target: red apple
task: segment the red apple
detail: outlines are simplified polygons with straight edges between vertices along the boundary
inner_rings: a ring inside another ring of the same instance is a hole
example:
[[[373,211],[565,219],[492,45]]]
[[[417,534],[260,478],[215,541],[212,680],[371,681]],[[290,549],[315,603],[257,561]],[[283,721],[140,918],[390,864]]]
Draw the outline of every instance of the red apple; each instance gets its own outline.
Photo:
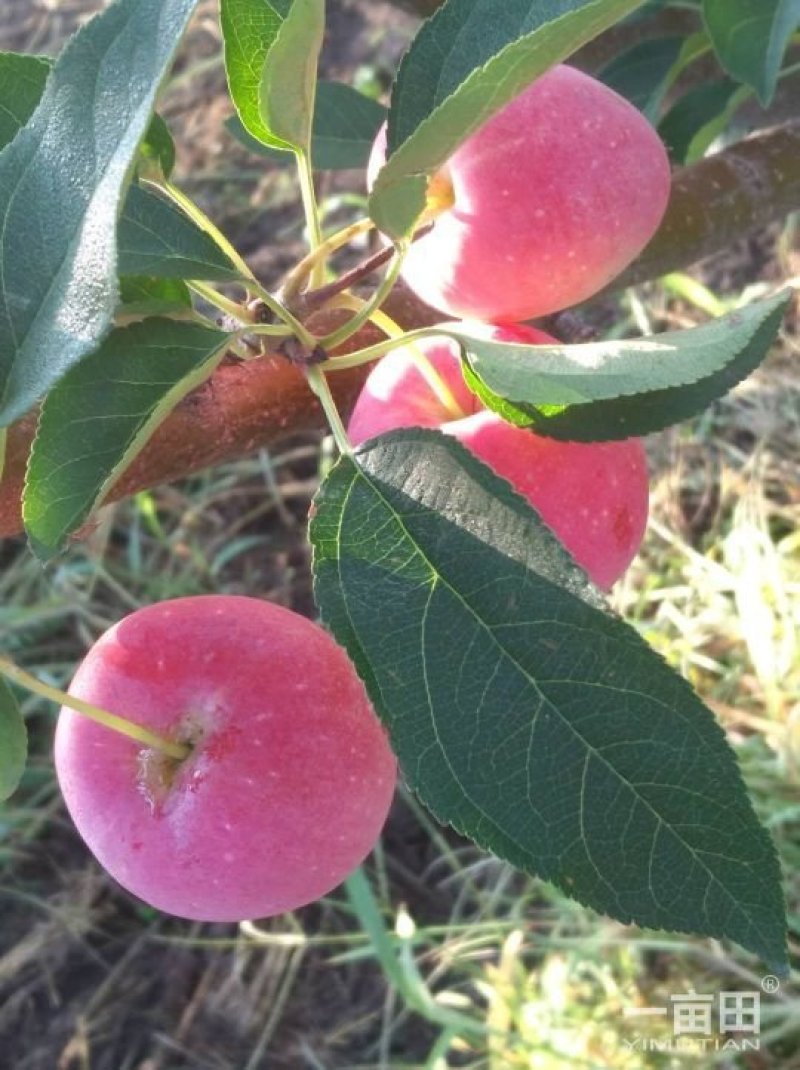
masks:
[[[64,708],[59,717],[55,746],[56,768],[66,804],[83,838],[103,867],[124,887],[154,907],[185,918],[209,921],[235,921],[285,912],[319,898],[341,882],[372,849],[386,817],[396,781],[396,765],[385,734],[347,655],[321,627],[289,610],[256,599],[231,596],[206,596],[162,602],[139,610],[110,629],[92,647],[70,686],[70,693],[192,748],[190,756],[179,762]]]
[[[645,530],[648,511],[648,476],[645,452],[639,439],[598,443],[560,442],[511,425],[484,408],[464,384],[457,344],[442,338],[420,342],[419,348],[452,393],[455,406],[447,407],[434,393],[421,373],[409,347],[394,350],[378,362],[368,377],[351,416],[347,433],[354,445],[398,427],[437,427],[460,441],[526,498],[597,586],[607,589],[622,575],[637,552]],[[554,339],[540,331],[523,326],[486,329],[482,324],[471,328],[500,340],[539,344],[554,343]]]
[[[509,323],[536,317],[574,305],[596,293],[631,262],[654,235],[666,208],[671,183],[667,153],[651,125],[637,109],[602,83],[568,66],[557,66],[546,73],[474,133],[456,151],[432,181],[436,200],[453,203],[437,217],[432,231],[413,245],[402,268],[406,282],[424,301],[454,317]],[[369,173],[371,186],[386,157],[386,133],[383,129],[374,144]]]

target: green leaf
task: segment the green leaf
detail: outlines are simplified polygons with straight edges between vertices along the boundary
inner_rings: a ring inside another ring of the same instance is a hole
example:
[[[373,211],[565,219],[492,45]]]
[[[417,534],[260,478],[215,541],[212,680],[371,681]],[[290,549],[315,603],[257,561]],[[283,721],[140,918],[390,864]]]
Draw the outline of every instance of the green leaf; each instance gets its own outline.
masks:
[[[147,133],[139,151],[140,162],[139,167],[139,175],[144,178],[152,174],[154,179],[169,178],[174,168],[175,162],[175,145],[165,120],[159,114],[154,114]]]
[[[265,64],[283,23],[292,6],[292,0],[275,0],[271,3],[266,0],[220,0],[220,20],[223,37],[225,66],[230,94],[243,127],[255,140],[285,151],[292,148],[273,133],[262,115],[261,102],[261,82]]]
[[[378,177],[370,198],[370,214],[379,229],[394,239],[407,238],[424,209],[427,180],[475,130],[506,105],[540,75],[641,4],[641,0],[505,0],[500,7],[495,0],[448,0],[422,27],[401,64],[393,93],[388,122],[389,159]]]
[[[221,359],[232,336],[194,323],[155,318],[113,330],[99,349],[70,371],[45,399],[31,454],[24,496],[23,520],[36,553],[45,560],[58,551],[71,533],[81,526],[170,412],[187,393],[209,376]]]
[[[364,168],[368,161],[374,139],[387,113],[383,105],[342,83],[319,81],[317,89],[311,146],[312,163],[315,170],[332,170]],[[286,152],[269,147],[252,137],[243,126],[238,116],[233,116],[225,121],[225,126],[233,137],[252,152],[278,162],[287,160]]]
[[[24,772],[27,759],[27,730],[18,704],[6,681],[0,678],[0,801],[6,801],[17,788]]]
[[[176,279],[158,279],[134,276],[125,276],[120,279],[120,307],[119,311],[122,316],[153,316],[184,311],[192,308],[191,292],[183,281]]]
[[[684,38],[679,36],[669,36],[660,38],[647,39],[636,44],[616,57],[595,76],[628,100],[652,120],[657,112],[670,81],[670,77],[684,45]]]
[[[325,0],[221,0],[221,23],[224,41],[226,70],[231,96],[244,128],[258,141],[277,149],[307,151],[310,142],[318,57],[324,32]]]
[[[337,463],[317,495],[311,528],[316,594],[323,620],[351,656],[390,735],[406,780],[435,815],[504,859],[555,884],[581,902],[626,923],[727,937],[780,966],[786,959],[785,918],[776,853],[750,804],[733,754],[712,714],[692,691],[633,630],[605,609],[557,553],[553,538],[527,503],[453,439],[434,431],[414,430],[383,435]]]
[[[201,229],[178,208],[156,193],[144,188],[132,186],[128,193],[118,228],[118,257],[120,274],[204,280],[229,281],[241,279],[240,273],[209,235]]]
[[[314,169],[331,170],[366,167],[374,140],[380,127],[386,118],[387,110],[383,105],[346,84],[325,81],[318,83],[311,152]]]
[[[703,0],[704,20],[720,63],[728,74],[751,87],[765,107],[770,103],[775,91],[785,49],[791,36],[800,24],[800,0]]]
[[[0,53],[0,150],[12,141],[19,129],[25,125],[38,104],[52,66],[51,61],[44,57],[12,53]]]
[[[664,8],[670,6],[674,0],[646,0],[636,11],[625,17],[622,21],[622,25],[635,25],[641,23],[648,22]]]
[[[737,109],[753,93],[749,87],[741,85],[732,79],[727,78],[697,86],[685,93],[670,109],[659,124],[658,131],[668,150],[672,161],[679,164],[690,164],[701,158],[712,143],[727,128]]]
[[[0,53],[0,150],[13,139],[17,132],[28,120],[39,103],[49,74],[53,64],[50,58],[24,54]],[[175,146],[166,124],[162,117],[156,114],[152,119],[148,131],[139,149],[140,157],[144,160],[157,164],[159,173],[168,178],[175,165]]]
[[[197,0],[118,0],[78,31],[58,57],[35,113],[0,156],[0,426],[6,426],[23,414],[71,367],[97,346],[110,325],[117,303],[115,250],[117,217],[130,169],[149,124],[157,91]]]
[[[700,412],[752,372],[762,362],[775,338],[791,294],[785,293],[760,301],[696,328],[664,333],[651,338],[564,346],[527,346],[481,339],[456,324],[442,324],[443,331],[460,342],[466,354],[465,378],[484,403],[511,422],[557,438],[579,441],[622,439],[670,426]]]
[[[278,164],[284,164],[288,165],[294,163],[294,157],[287,154],[285,149],[267,145],[255,138],[245,127],[238,115],[232,115],[225,119],[224,125],[229,134],[242,146],[258,156],[274,161]]]

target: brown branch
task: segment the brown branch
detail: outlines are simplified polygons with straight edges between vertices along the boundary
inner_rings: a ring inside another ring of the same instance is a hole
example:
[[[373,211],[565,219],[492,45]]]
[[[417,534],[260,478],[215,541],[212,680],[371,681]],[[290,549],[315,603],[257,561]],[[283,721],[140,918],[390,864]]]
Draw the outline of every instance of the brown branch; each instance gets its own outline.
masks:
[[[170,415],[111,492],[109,500],[119,499],[135,492],[247,454],[288,434],[322,428],[325,422],[319,406],[301,371],[280,355],[274,354],[253,361],[223,363],[209,380],[187,397]],[[21,501],[27,457],[36,426],[36,414],[30,414],[9,429],[5,470],[0,486],[0,538],[16,534],[22,530]],[[410,327],[436,322],[437,317],[402,286],[395,289],[384,307],[401,325]],[[352,405],[369,368],[360,368],[331,375],[331,383],[337,402],[346,413]],[[318,314],[308,320],[308,327],[320,336],[340,325],[351,313],[340,311]],[[335,352],[344,353],[380,340],[384,335],[369,325]]]
[[[286,306],[297,318],[303,320],[313,312],[320,310],[336,297],[345,291],[352,289],[362,282],[392,259],[396,252],[394,245],[388,244],[331,282],[316,289],[304,291],[295,298],[285,302]],[[418,228],[413,236],[413,241],[417,241],[433,229],[433,222]]]
[[[612,284],[614,288],[650,279],[680,268],[720,250],[750,230],[783,219],[789,211],[800,207],[800,121],[760,134],[676,174],[669,208],[662,227],[638,261]],[[166,421],[111,494],[115,498],[244,455],[287,434],[323,426],[322,414],[301,373],[283,358],[275,355],[260,360],[222,365],[208,382],[188,397]],[[30,415],[10,429],[5,475],[0,485],[0,538],[21,531],[20,501],[26,460],[36,420]],[[390,296],[386,310],[405,327],[423,326],[441,319],[400,285]],[[338,404],[347,412],[366,373],[366,367],[330,377]],[[321,335],[341,321],[330,318],[344,313],[319,313],[308,324]],[[379,334],[367,326],[342,351],[374,342]]]
[[[667,214],[658,232],[641,255],[626,272],[614,279],[608,290],[616,290],[681,269],[722,250],[751,231],[781,220],[800,207],[800,120],[796,119],[779,127],[759,133],[721,152],[675,174]]]

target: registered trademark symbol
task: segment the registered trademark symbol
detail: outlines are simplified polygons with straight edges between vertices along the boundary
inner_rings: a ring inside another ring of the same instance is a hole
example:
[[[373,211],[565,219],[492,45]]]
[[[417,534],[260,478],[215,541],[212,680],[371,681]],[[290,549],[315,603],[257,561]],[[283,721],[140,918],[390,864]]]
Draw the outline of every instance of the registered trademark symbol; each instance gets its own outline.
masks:
[[[765,975],[761,981],[761,987],[764,992],[771,994],[776,992],[780,986],[780,981],[775,975]]]

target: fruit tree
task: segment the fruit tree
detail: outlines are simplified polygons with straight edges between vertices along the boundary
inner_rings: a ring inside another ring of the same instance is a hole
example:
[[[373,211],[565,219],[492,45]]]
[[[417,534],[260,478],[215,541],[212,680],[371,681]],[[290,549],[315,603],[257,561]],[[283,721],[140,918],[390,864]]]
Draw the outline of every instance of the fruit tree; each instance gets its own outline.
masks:
[[[0,437],[0,535],[26,534],[30,551],[47,565],[88,529],[99,507],[119,496],[251,451],[288,430],[328,426],[338,454],[309,509],[317,624],[251,596],[168,601],[133,613],[95,643],[65,696],[1,657],[0,786],[8,798],[25,770],[25,731],[16,685],[28,686],[63,703],[54,753],[66,803],[90,849],[123,886],[156,907],[189,918],[236,921],[290,909],[325,894],[358,865],[379,837],[397,774],[435,817],[501,858],[621,922],[732,939],[780,973],[787,966],[786,925],[777,853],[746,792],[735,757],[711,711],[605,598],[636,553],[648,518],[644,436],[702,412],[761,364],[780,328],[791,294],[770,291],[698,326],[644,336],[574,338],[575,305],[687,265],[800,204],[800,122],[795,116],[707,156],[742,107],[768,106],[787,71],[783,55],[797,27],[792,12],[756,19],[758,42],[744,49],[740,6],[706,1],[691,39],[657,43],[658,61],[644,62],[636,29],[653,6],[638,0],[456,0],[428,4],[385,102],[317,75],[326,19],[325,0],[219,0],[233,135],[258,154],[295,165],[309,248],[280,280],[264,280],[172,175],[176,149],[158,99],[198,0],[116,0],[78,31],[57,58],[0,54]],[[331,234],[323,230],[316,173],[328,169],[358,170],[365,212]]]

